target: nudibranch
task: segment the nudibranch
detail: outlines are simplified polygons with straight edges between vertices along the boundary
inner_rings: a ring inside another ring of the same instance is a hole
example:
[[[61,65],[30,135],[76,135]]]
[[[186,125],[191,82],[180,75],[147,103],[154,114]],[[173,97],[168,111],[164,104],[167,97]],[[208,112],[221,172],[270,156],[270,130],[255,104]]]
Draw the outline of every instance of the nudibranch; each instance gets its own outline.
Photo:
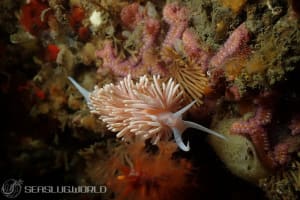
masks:
[[[91,112],[99,116],[100,119],[107,124],[107,128],[113,132],[118,132],[116,136],[125,140],[129,141],[133,139],[138,139],[145,140],[151,138],[152,144],[156,144],[161,140],[170,140],[173,134],[175,141],[181,150],[186,151],[190,150],[189,142],[185,145],[181,136],[184,131],[188,128],[194,128],[212,134],[221,138],[226,139],[223,135],[216,132],[196,123],[189,121],[183,121],[182,116],[187,110],[191,108],[196,101],[192,102],[179,110],[183,97],[183,91],[180,91],[180,86],[171,79],[166,83],[158,76],[153,76],[152,80],[144,76],[140,77],[138,82],[134,83],[129,74],[116,85],[112,84],[105,85],[100,89],[97,85],[91,93],[78,84],[73,78],[69,77],[69,79],[84,97]]]

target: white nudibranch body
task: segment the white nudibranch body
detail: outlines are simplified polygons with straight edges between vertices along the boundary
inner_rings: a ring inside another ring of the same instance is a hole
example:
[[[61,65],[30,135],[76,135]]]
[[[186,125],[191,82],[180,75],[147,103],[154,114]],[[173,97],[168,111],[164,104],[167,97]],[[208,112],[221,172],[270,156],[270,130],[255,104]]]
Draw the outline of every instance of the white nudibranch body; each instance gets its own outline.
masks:
[[[130,74],[116,85],[112,84],[108,84],[101,88],[96,87],[93,91],[89,92],[82,87],[73,79],[70,76],[69,79],[84,97],[92,113],[97,114],[101,120],[107,124],[107,128],[113,132],[117,132],[117,138],[121,137],[126,140],[139,139],[145,140],[151,138],[151,143],[156,144],[161,140],[170,140],[173,136],[179,148],[184,151],[190,151],[189,141],[185,146],[181,136],[184,131],[188,128],[194,128],[214,135],[223,139],[227,139],[224,136],[212,130],[193,122],[183,120],[182,116],[186,111],[192,107],[195,101],[180,109],[179,108],[182,102],[182,96],[183,92],[180,89],[179,84],[176,84],[171,78],[166,84],[161,80],[159,76],[153,76],[153,80],[149,80],[146,76],[142,76],[137,83],[133,83]]]

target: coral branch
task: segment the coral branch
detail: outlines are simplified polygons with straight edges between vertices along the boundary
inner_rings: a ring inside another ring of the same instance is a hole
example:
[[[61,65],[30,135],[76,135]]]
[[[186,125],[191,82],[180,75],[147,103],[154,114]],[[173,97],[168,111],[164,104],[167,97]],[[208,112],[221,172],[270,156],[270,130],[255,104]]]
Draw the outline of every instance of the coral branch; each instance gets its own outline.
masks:
[[[144,29],[143,34],[143,44],[144,44],[140,50],[140,53],[141,55],[150,48],[152,47],[158,34],[160,29],[160,25],[158,20],[153,19],[149,18],[151,19],[146,20]]]
[[[188,26],[188,23],[189,17],[187,8],[183,7],[181,7],[176,3],[172,3],[166,5],[163,10],[163,18],[169,25],[169,30],[164,41],[162,46],[165,47],[173,47],[175,41],[179,39],[181,39],[183,33]]]
[[[183,32],[182,39],[183,45],[185,52],[190,59],[193,60],[201,66],[203,72],[206,72],[207,70],[208,64],[210,57],[209,53],[201,48],[196,35],[192,30],[188,29],[187,29]]]
[[[139,24],[143,27],[142,40],[142,45],[136,55],[133,55],[127,58],[122,59],[118,57],[116,51],[113,46],[111,41],[105,43],[104,48],[101,50],[96,51],[96,56],[103,59],[103,67],[110,68],[114,73],[119,76],[125,76],[129,74],[134,78],[136,78],[147,73],[165,75],[166,71],[161,65],[158,61],[158,57],[154,54],[155,40],[157,39],[160,29],[160,24],[158,20],[150,17],[140,11],[141,9],[139,4],[133,3],[123,8],[121,12],[121,20],[125,26],[132,30]],[[98,73],[102,70],[99,68]]]
[[[255,116],[246,121],[242,121],[234,123],[233,124],[231,128],[231,130],[233,133],[242,134],[250,134],[256,131],[253,130],[259,129],[264,125],[266,125],[271,122],[271,115],[272,113],[270,109],[268,108],[262,107],[258,107],[256,111]]]
[[[271,143],[270,143],[267,130],[267,126],[271,123],[274,106],[274,100],[279,98],[275,98],[276,92],[263,92],[258,98],[254,99],[254,104],[257,108],[255,114],[255,116],[245,121],[241,121],[234,123],[231,128],[231,132],[235,134],[240,134],[251,139],[263,163],[268,167],[272,169],[273,168],[285,165],[290,161],[290,153],[298,150],[300,146],[300,141],[298,136],[293,136],[289,135],[286,139],[280,141],[276,144],[271,147]],[[298,116],[294,116],[292,123],[289,127],[292,131],[295,135],[299,129],[297,125],[299,119]]]
[[[126,59],[122,60],[116,56],[116,52],[112,45],[112,42],[106,42],[104,48],[101,50],[96,51],[96,56],[103,59],[103,67],[107,67],[111,69],[116,75],[123,76],[130,74],[134,77],[138,77],[148,72],[148,71],[152,72],[157,73],[158,70],[162,74],[164,74],[163,68],[160,66],[155,66],[160,64],[153,62],[149,65],[142,60],[149,61],[146,59],[142,59],[150,55],[152,56],[151,51],[154,45],[154,43],[160,28],[160,25],[158,21],[154,19],[146,19],[143,34],[143,45],[140,50],[137,56],[132,56]],[[156,70],[152,70],[152,68],[155,69]]]
[[[103,59],[103,67],[110,68],[117,76],[125,76],[130,73],[133,78],[140,76],[147,73],[164,75],[168,73],[167,66],[173,62],[172,56],[165,52],[176,50],[175,45],[182,40],[183,48],[189,60],[200,66],[198,70],[202,70],[202,73],[206,72],[210,57],[209,52],[202,50],[195,33],[188,29],[189,13],[187,8],[179,5],[178,3],[171,3],[164,6],[163,13],[163,18],[169,26],[169,29],[162,44],[159,52],[157,52],[155,42],[160,32],[160,24],[158,20],[148,15],[139,4],[133,3],[123,8],[120,15],[123,24],[132,31],[134,29],[139,25],[143,26],[142,41],[142,45],[136,55],[123,59],[119,58],[111,42],[107,42],[102,50],[96,51],[96,56]]]
[[[290,145],[287,143],[281,143],[277,145],[276,145],[274,149],[274,157],[276,161],[277,162],[281,165],[287,164],[290,159],[289,150]]]
[[[230,58],[238,52],[240,52],[248,41],[249,39],[249,32],[244,23],[237,28],[236,28],[227,40],[223,46],[212,58],[210,62],[211,67],[217,67],[222,65],[226,59]]]
[[[121,14],[120,13],[121,20],[124,25],[132,30],[137,26],[137,24],[143,20],[143,16],[141,12],[139,11],[140,9],[140,5],[137,3],[132,3],[122,9]]]
[[[272,159],[273,152],[271,152],[270,143],[267,132],[265,126],[271,122],[272,116],[272,105],[266,100],[270,100],[273,96],[273,94],[268,92],[264,92],[253,102],[256,104],[257,108],[253,117],[245,121],[244,120],[233,123],[231,127],[231,132],[234,134],[239,134],[250,138],[254,145],[258,154],[265,165],[270,169],[275,168],[277,164],[273,158]]]
[[[232,86],[227,88],[225,92],[225,97],[227,100],[234,101],[239,101],[241,99],[241,95],[239,89],[236,85],[234,85]]]

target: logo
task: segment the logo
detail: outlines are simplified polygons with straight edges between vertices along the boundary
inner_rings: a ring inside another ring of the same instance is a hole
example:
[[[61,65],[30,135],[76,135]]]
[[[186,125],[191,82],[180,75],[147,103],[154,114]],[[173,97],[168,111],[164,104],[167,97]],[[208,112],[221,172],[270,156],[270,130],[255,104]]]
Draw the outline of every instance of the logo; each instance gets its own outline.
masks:
[[[97,194],[106,193],[108,188],[104,185],[93,186],[91,185],[76,186],[68,185],[60,185],[56,186],[46,185],[23,185],[23,180],[19,179],[20,180],[12,179],[8,179],[3,183],[1,188],[1,192],[5,197],[10,198],[15,198],[19,196],[22,191],[22,189],[24,194],[34,194],[38,193],[45,194],[60,194],[64,193],[68,194],[73,194],[92,193]]]
[[[15,198],[20,194],[22,190],[22,186],[23,182],[22,180],[8,179],[2,184],[1,191],[4,196],[8,198]]]

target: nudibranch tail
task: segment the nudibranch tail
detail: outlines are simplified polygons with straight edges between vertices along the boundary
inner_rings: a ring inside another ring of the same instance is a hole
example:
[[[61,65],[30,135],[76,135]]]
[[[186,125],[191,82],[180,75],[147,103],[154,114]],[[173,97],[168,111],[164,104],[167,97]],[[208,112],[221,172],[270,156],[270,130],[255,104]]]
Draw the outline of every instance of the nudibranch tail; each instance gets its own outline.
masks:
[[[88,91],[75,81],[72,77],[68,77],[68,78],[71,82],[82,95],[89,106],[90,102],[90,98],[89,100],[90,92]]]

